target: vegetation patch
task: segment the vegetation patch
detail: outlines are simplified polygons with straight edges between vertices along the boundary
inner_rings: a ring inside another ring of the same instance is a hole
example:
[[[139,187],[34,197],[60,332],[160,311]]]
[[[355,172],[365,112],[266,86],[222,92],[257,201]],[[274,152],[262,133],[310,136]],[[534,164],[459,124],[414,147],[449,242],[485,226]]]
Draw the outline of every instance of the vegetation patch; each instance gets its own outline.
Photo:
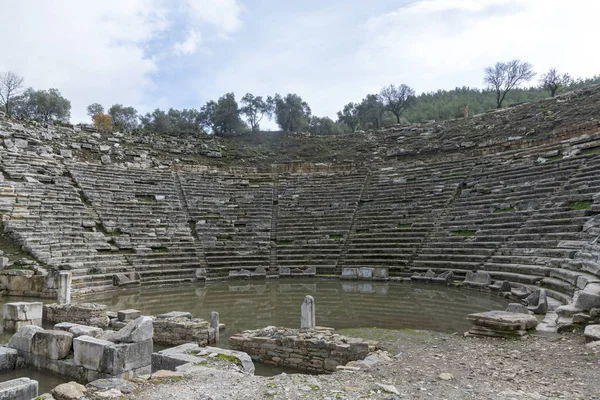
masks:
[[[336,234],[334,235],[329,235],[329,239],[337,241],[341,240],[341,239],[345,236]]]
[[[139,202],[146,203],[154,203],[156,200],[155,196],[151,195],[140,195],[136,194],[135,197]]]
[[[233,363],[237,365],[242,365],[242,362],[236,357],[229,355],[223,354],[219,354],[215,357],[218,359],[226,361]]]
[[[413,224],[411,223],[407,224],[399,224],[398,223],[397,228],[402,229],[407,229],[412,228]]]
[[[355,234],[359,235],[366,234],[370,233],[370,231],[366,229],[360,229],[362,230],[357,230],[356,229]]]
[[[581,150],[580,155],[600,155],[600,147],[596,147],[592,148]]]
[[[515,211],[515,207],[511,207],[507,208],[498,208],[494,210],[494,213],[506,213],[513,212]]]
[[[279,246],[288,246],[292,244],[293,242],[291,241],[286,240],[282,241],[278,241],[277,244]]]
[[[410,178],[409,178],[405,181],[410,182],[416,182],[417,179],[414,177]]]
[[[475,236],[476,232],[475,230],[457,230],[455,231],[451,231],[452,235],[456,236],[467,237],[471,237]]]
[[[591,209],[593,201],[591,200],[584,200],[582,201],[574,201],[567,203],[567,207],[571,210],[587,210]]]
[[[152,249],[152,253],[155,254],[168,253],[169,251],[170,250],[166,247],[153,247]]]
[[[550,162],[560,160],[562,160],[563,156],[562,154],[558,154],[558,155],[552,156],[545,158]]]

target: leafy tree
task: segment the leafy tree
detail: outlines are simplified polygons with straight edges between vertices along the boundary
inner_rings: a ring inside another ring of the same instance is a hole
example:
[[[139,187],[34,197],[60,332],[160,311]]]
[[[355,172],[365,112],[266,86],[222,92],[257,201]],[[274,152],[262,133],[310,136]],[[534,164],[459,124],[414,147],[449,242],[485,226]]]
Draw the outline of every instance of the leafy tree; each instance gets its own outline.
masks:
[[[498,62],[492,67],[487,67],[485,70],[485,74],[484,81],[490,89],[496,91],[496,107],[501,108],[504,100],[508,92],[520,84],[531,80],[535,75],[530,64],[519,60],[514,60],[507,62]]]
[[[242,132],[248,128],[241,119],[237,101],[236,102],[234,93],[228,93],[219,98],[217,102],[209,101],[203,109],[206,117],[212,126],[213,133],[216,134],[237,133]]]
[[[108,115],[110,115],[112,119],[115,128],[121,130],[131,130],[135,129],[138,125],[138,113],[136,109],[132,107],[125,107],[121,104],[113,104],[108,111]]]
[[[568,73],[560,74],[554,67],[546,73],[541,76],[540,83],[540,87],[549,91],[551,96],[554,97],[558,90],[562,88],[570,85],[574,83],[574,81]]]
[[[112,119],[109,115],[101,113],[100,113],[93,115],[92,119],[93,119],[95,127],[99,130],[105,132],[110,132],[112,128],[113,124],[113,120]]]
[[[355,132],[360,125],[359,110],[359,104],[351,102],[344,106],[343,111],[338,111],[337,115],[338,117],[338,121],[348,126],[351,132]]]
[[[310,121],[311,111],[308,105],[301,97],[296,94],[287,94],[284,98],[277,93],[273,99],[275,118],[277,123],[282,130],[288,132],[298,132],[308,126]]]
[[[242,97],[241,102],[242,107],[240,109],[240,113],[246,117],[252,131],[255,132],[259,130],[259,122],[262,120],[264,116],[271,117],[273,110],[273,99],[269,96],[266,101],[260,96],[255,96],[250,93],[248,93]]]
[[[386,109],[395,115],[398,123],[400,123],[400,116],[414,101],[415,95],[415,91],[407,85],[402,84],[396,87],[392,84],[381,89],[379,96]]]
[[[209,122],[203,112],[193,109],[176,110],[171,108],[167,113],[167,115],[173,127],[173,131],[179,133],[204,133],[204,128],[209,126]]]
[[[337,123],[328,117],[319,118],[321,117],[311,116],[308,130],[311,134],[316,135],[332,135],[344,133],[343,127],[341,123]]]
[[[5,73],[0,73],[0,101],[7,115],[11,117],[12,109],[12,99],[20,94],[22,90],[23,79],[24,78],[20,76],[10,71]]]
[[[14,113],[21,117],[48,122],[54,120],[64,122],[68,122],[70,115],[71,104],[69,100],[63,97],[58,89],[40,90],[36,92],[33,88],[29,88],[21,95],[14,98]]]
[[[380,100],[379,96],[374,94],[368,94],[357,107],[357,115],[360,121],[360,124],[363,129],[378,129],[382,127],[385,111],[385,106]]]
[[[92,118],[93,121],[95,115],[104,114],[104,108],[101,104],[97,103],[94,103],[86,107],[87,114]]]

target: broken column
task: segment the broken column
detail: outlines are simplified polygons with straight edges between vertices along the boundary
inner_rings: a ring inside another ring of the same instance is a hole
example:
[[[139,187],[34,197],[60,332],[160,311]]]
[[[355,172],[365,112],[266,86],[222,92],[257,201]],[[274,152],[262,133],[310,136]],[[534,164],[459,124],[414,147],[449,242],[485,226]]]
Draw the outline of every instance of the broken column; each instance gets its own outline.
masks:
[[[316,325],[315,308],[314,298],[308,294],[304,300],[301,307],[301,329],[314,329]]]
[[[210,315],[210,333],[212,336],[212,344],[218,344],[219,340],[219,314],[220,313],[212,311]]]
[[[22,327],[28,325],[42,326],[42,316],[43,306],[41,302],[15,302],[13,303],[6,303],[3,307],[3,326],[5,332],[16,332]]]
[[[70,304],[71,295],[71,291],[72,273],[69,271],[60,271],[58,278],[57,300],[57,304],[61,305],[65,305]]]

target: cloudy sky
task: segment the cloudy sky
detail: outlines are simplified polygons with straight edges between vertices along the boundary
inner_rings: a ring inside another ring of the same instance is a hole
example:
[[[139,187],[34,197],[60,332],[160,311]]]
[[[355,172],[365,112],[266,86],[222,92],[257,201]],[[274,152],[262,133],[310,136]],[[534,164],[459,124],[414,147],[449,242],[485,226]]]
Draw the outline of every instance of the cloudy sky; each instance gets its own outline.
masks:
[[[383,85],[406,83],[419,92],[463,86],[482,86],[482,70],[488,65],[517,58],[532,63],[538,73],[553,67],[577,77],[589,77],[600,73],[600,55],[595,46],[600,33],[600,2],[593,0],[295,0],[286,1],[276,0],[0,0],[2,49],[0,59],[0,72],[11,70],[25,77],[25,84],[37,89],[58,88],[72,103],[72,122],[86,121],[85,107],[91,103],[132,105],[144,113],[155,108],[199,108],[207,101],[233,91],[238,99],[248,92],[258,95],[293,92],[303,96],[316,115],[335,117],[335,113],[350,101],[360,101],[367,93],[376,93]]]

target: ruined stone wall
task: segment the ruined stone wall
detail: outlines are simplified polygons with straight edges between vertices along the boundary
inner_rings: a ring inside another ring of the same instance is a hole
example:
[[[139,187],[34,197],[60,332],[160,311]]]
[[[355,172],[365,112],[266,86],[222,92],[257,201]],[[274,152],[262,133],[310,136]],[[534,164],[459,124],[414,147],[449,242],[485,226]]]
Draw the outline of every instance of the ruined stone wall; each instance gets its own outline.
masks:
[[[232,336],[229,340],[230,348],[247,353],[254,357],[258,357],[263,362],[292,368],[313,373],[323,373],[336,371],[337,366],[344,365],[349,362],[364,359],[369,353],[369,343],[363,340],[345,337],[328,330],[304,330],[270,327],[259,330],[248,331]]]
[[[50,304],[44,306],[43,315],[43,320],[53,323],[69,322],[84,325],[99,327],[104,328],[109,326],[109,318],[106,311],[106,305],[86,303],[81,304],[66,305]]]

